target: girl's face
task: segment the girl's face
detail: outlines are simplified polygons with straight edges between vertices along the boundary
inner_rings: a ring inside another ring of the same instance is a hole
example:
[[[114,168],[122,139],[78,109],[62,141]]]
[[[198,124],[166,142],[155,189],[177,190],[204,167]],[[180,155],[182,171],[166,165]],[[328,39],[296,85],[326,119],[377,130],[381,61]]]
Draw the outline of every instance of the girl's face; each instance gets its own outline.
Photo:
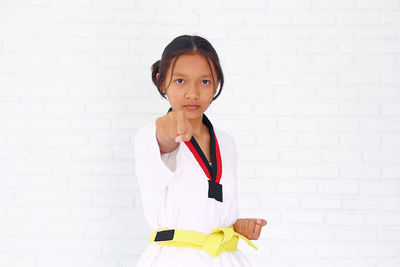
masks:
[[[204,56],[198,53],[190,55],[183,55],[179,56],[175,64],[171,80],[172,62],[167,72],[166,79],[162,90],[167,93],[168,99],[173,110],[183,110],[188,119],[202,118],[203,112],[205,112],[209,106],[216,91],[218,84],[214,84],[210,68]],[[212,61],[210,61],[215,81],[218,83],[218,79]],[[187,106],[196,104],[197,108],[193,109]],[[169,83],[169,87],[165,89],[165,88]]]

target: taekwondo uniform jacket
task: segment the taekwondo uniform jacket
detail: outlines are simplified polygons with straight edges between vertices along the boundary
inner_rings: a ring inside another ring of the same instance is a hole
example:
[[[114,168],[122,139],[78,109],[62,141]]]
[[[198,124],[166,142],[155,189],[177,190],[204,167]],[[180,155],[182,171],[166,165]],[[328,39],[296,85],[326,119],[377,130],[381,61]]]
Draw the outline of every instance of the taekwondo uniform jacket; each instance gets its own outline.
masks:
[[[212,163],[208,162],[194,138],[186,142],[182,141],[174,151],[161,155],[156,136],[156,127],[155,120],[142,125],[138,130],[135,136],[135,167],[142,198],[145,217],[154,231],[160,228],[180,229],[200,232],[208,235],[217,227],[229,227],[235,223],[239,215],[237,200],[237,154],[235,141],[230,135],[219,129],[214,129],[207,117],[203,113],[203,122],[209,129],[211,142],[210,149]],[[205,250],[161,245],[157,243],[149,243],[139,259],[137,267],[156,267],[179,266],[202,267],[206,266],[215,267],[236,267],[251,266],[249,261],[239,249],[233,252],[224,252],[215,258],[209,255]]]

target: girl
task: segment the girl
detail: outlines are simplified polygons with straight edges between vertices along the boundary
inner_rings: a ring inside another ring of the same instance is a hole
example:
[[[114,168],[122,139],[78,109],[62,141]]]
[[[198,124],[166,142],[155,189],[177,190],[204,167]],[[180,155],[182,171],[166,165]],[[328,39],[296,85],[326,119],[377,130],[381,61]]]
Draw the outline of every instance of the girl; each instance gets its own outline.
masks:
[[[258,239],[262,228],[267,222],[262,219],[238,219],[237,186],[236,175],[237,158],[235,141],[230,135],[221,130],[214,128],[211,122],[204,113],[221,92],[224,80],[217,53],[207,40],[198,36],[183,35],[176,38],[165,48],[161,58],[152,65],[152,79],[160,94],[169,101],[171,106],[166,114],[140,127],[135,136],[135,155],[136,171],[141,193],[145,216],[151,226],[155,231],[150,234],[150,243],[139,259],[137,266],[195,266],[251,266],[248,260],[237,247],[239,237],[257,249],[249,239]],[[216,93],[219,83],[221,89]]]

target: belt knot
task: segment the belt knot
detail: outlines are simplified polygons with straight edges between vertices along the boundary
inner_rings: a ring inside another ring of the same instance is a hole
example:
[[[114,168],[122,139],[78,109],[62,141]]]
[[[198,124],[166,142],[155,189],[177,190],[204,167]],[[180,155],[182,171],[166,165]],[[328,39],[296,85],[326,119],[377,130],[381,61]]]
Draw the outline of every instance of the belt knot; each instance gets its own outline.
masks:
[[[256,249],[257,248],[252,242],[242,235],[234,231],[234,226],[230,226],[225,228],[216,228],[212,233],[208,235],[203,245],[203,249],[207,252],[214,257],[218,256],[220,254],[225,251],[231,252],[236,251],[239,238],[240,237],[245,240],[248,244]]]

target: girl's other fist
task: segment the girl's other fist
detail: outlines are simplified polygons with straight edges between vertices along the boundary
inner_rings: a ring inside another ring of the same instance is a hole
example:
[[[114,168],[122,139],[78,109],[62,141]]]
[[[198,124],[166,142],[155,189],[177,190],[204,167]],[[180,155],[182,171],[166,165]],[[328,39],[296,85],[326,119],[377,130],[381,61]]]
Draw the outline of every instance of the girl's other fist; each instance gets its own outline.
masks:
[[[250,240],[257,240],[259,237],[261,232],[261,228],[267,224],[267,221],[263,219],[249,218],[245,218],[247,219],[239,219],[235,222],[234,227],[235,232],[236,232],[246,237]]]

